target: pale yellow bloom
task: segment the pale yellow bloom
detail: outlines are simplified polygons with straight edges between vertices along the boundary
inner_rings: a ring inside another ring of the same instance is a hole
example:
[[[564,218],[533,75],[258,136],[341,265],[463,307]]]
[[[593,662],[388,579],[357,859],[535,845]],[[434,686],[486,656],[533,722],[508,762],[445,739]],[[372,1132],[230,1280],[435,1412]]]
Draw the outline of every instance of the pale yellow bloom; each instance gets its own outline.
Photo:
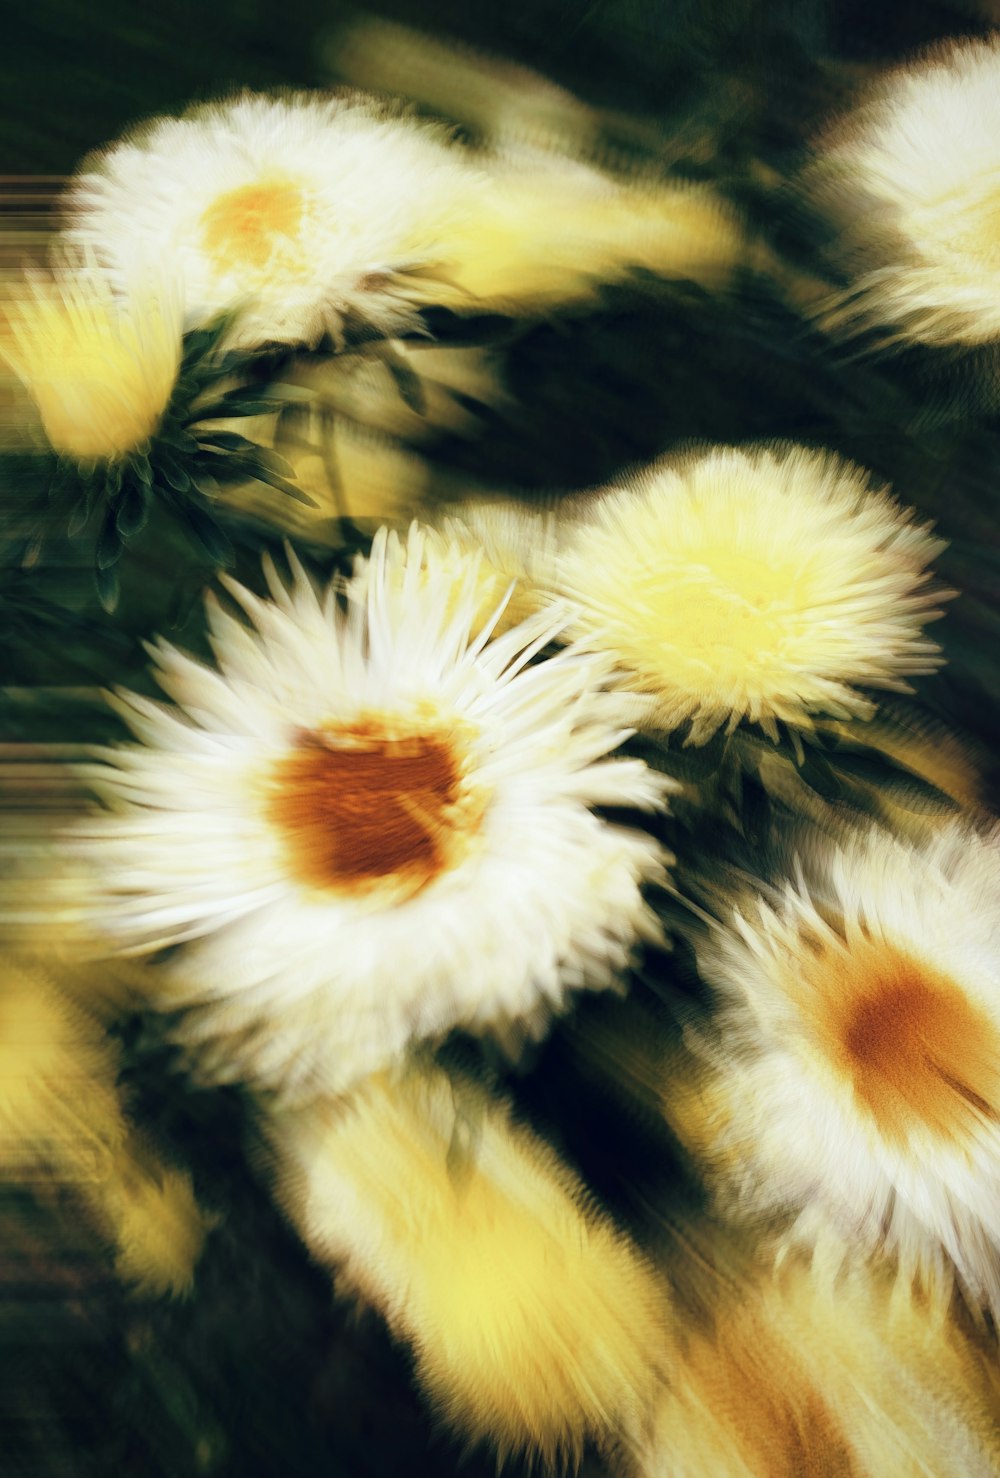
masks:
[[[378,92],[405,96],[455,120],[484,140],[487,148],[476,160],[490,186],[442,240],[437,299],[461,311],[473,305],[510,312],[535,311],[588,298],[599,283],[617,280],[636,267],[668,278],[688,278],[711,287],[724,286],[738,266],[763,262],[759,244],[752,239],[739,212],[708,188],[636,174],[608,172],[594,163],[606,149],[606,128],[637,137],[644,132],[636,120],[603,114],[536,73],[384,20],[361,16],[340,29],[328,51],[338,74]],[[671,145],[659,133],[654,141],[659,158]]]
[[[809,728],[816,713],[843,718],[873,713],[873,702],[857,690],[860,685],[906,690],[906,678],[939,665],[937,646],[923,635],[922,625],[936,616],[940,594],[929,592],[927,564],[944,546],[907,510],[873,486],[868,473],[830,453],[793,445],[716,450],[658,465],[598,496],[565,539],[556,563],[555,590],[578,606],[577,633],[598,648],[613,653],[636,687],[657,699],[659,725],[671,729],[690,723],[689,743],[703,743],[723,725],[730,731],[747,719],[776,738],[778,722]]]
[[[142,448],[157,429],[174,387],[181,357],[180,317],[177,308],[163,292],[139,289],[127,298],[115,295],[99,272],[83,270],[61,272],[48,281],[34,281],[9,308],[10,332],[1,349],[34,401],[49,443],[56,452],[76,461],[114,461]]]
[[[119,1276],[138,1291],[148,1295],[183,1294],[192,1289],[194,1273],[210,1220],[197,1204],[190,1178],[185,1172],[159,1164],[153,1156],[130,1141],[128,1154],[119,1155],[104,1194],[104,1213],[112,1228],[118,1248],[116,1266]]]
[[[628,1240],[588,1204],[583,1188],[547,1146],[513,1120],[508,1106],[469,1084],[454,1084],[441,1070],[414,1068],[399,1079],[377,1076],[340,1105],[315,1106],[273,1125],[277,1169],[287,1212],[317,1259],[337,1266],[337,1288],[350,1287],[382,1312],[393,1329],[413,1346],[418,1381],[444,1420],[471,1440],[488,1439],[503,1453],[528,1449],[548,1458],[577,1455],[588,1437],[605,1444],[638,1432],[648,1412],[665,1355],[666,1291]]]
[[[34,961],[9,957],[0,960],[0,1178],[14,1183],[41,1179],[72,1187],[92,1224],[115,1245],[118,1273],[146,1293],[181,1293],[190,1286],[207,1226],[186,1174],[161,1165],[153,1151],[141,1145],[128,1122],[116,1086],[118,1054],[95,1018],[53,982],[46,970]]]
[[[458,311],[536,312],[592,297],[600,283],[619,280],[638,267],[668,279],[690,279],[711,287],[722,287],[753,255],[743,224],[735,211],[706,187],[640,179],[619,179],[576,160],[536,150],[519,150],[485,162],[491,186],[462,222],[456,221],[442,249],[435,300]]]
[[[917,1302],[895,1300],[888,1280],[859,1264],[835,1282],[796,1259],[777,1271],[755,1267],[741,1247],[716,1228],[687,1226],[672,1259],[671,1274],[692,1305],[684,1323],[685,1340],[659,1404],[654,1433],[639,1469],[643,1478],[801,1478],[811,1474],[842,1478],[972,1478],[990,1478],[1000,1462],[1000,1385],[993,1360],[970,1343],[956,1325],[931,1317]]]

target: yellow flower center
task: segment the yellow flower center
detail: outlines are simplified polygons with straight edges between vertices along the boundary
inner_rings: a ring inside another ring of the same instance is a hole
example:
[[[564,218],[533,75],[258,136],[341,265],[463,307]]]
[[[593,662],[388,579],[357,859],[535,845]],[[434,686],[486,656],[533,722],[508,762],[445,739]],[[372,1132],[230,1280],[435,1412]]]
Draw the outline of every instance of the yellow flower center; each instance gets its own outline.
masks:
[[[688,682],[698,692],[709,673],[722,700],[729,698],[729,688],[741,692],[753,683],[783,683],[791,651],[809,628],[814,603],[823,599],[823,582],[812,579],[811,561],[799,555],[759,556],[751,549],[728,549],[722,530],[717,546],[691,549],[688,562],[681,568],[678,559],[667,559],[655,568],[638,569],[628,607],[643,609],[646,619],[620,634],[621,645],[639,671],[654,676],[665,670],[675,672],[678,682]]]
[[[336,724],[305,736],[299,746],[275,768],[268,817],[284,840],[289,868],[296,879],[310,888],[356,895],[388,888],[396,898],[413,896],[456,863],[466,851],[485,809],[484,794],[473,791],[464,778],[467,761],[458,731],[427,725],[402,726],[387,715],[365,717],[351,724]]]
[[[906,1141],[914,1131],[929,1131],[940,1139],[960,1139],[968,1132],[971,1116],[995,1118],[1000,1102],[1000,1034],[957,984],[925,963],[915,961],[882,942],[855,950],[830,973],[831,956],[820,956],[826,977],[828,1017],[835,1062],[851,1081],[856,1096],[889,1141]]]
[[[201,219],[202,240],[204,249],[218,270],[262,269],[278,255],[299,255],[298,242],[305,213],[305,203],[301,187],[287,178],[259,181],[239,187],[220,196],[204,212]]]

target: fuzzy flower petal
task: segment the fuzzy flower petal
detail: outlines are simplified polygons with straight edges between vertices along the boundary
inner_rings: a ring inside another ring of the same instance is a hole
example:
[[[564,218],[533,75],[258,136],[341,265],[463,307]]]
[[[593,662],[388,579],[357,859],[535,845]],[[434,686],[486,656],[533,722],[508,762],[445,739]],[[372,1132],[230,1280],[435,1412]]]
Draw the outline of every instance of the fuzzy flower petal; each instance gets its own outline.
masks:
[[[830,1226],[864,1251],[885,1253],[896,1259],[902,1284],[913,1281],[946,1298],[954,1271],[972,1304],[1000,1311],[1000,974],[1000,832],[985,837],[954,822],[918,848],[874,828],[808,860],[806,874],[773,905],[763,903],[736,916],[699,954],[700,969],[723,997],[718,1041],[705,1047],[719,1069],[703,1087],[702,1147],[719,1174],[723,1197],[765,1214],[782,1210],[797,1218],[791,1239],[813,1242]]]
[[[209,1222],[196,1201],[188,1174],[165,1166],[152,1149],[142,1143],[127,1119],[117,1086],[118,1055],[98,1021],[31,959],[0,957],[0,1180],[13,1183],[51,1179],[55,1185],[70,1186],[91,1224],[116,1247],[115,1266],[122,1280],[148,1294],[179,1294],[189,1290]]]
[[[836,1280],[799,1257],[776,1272],[753,1266],[718,1228],[685,1228],[685,1240],[670,1269],[678,1283],[700,1283],[707,1307],[695,1307],[685,1322],[686,1341],[659,1404],[654,1435],[640,1468],[642,1478],[804,1478],[804,1474],[879,1478],[890,1473],[901,1478],[990,1478],[1000,1460],[1000,1387],[992,1360],[951,1323],[934,1317],[914,1301],[899,1302],[886,1279],[860,1263]]]
[[[52,450],[74,461],[115,462],[142,447],[154,434],[173,392],[181,359],[181,320],[177,299],[168,292],[132,283],[125,294],[115,293],[103,272],[82,267],[29,281],[8,308],[10,323],[2,352],[34,400]]]
[[[248,347],[268,342],[315,342],[326,333],[338,339],[351,312],[384,331],[413,315],[395,296],[394,276],[437,257],[457,202],[479,189],[477,175],[450,146],[447,129],[400,114],[383,101],[358,95],[245,96],[200,107],[180,119],[159,119],[85,162],[70,191],[67,206],[69,239],[85,245],[119,277],[166,254],[182,275],[189,322],[202,323],[224,310],[243,309],[233,338]]]
[[[548,1460],[578,1458],[586,1438],[606,1445],[637,1433],[647,1415],[665,1357],[669,1305],[665,1288],[622,1234],[588,1205],[584,1189],[547,1146],[513,1120],[508,1105],[432,1069],[412,1069],[397,1080],[381,1074],[336,1108],[317,1106],[276,1121],[271,1130],[281,1200],[317,1260],[336,1265],[338,1288],[348,1288],[383,1312],[392,1329],[413,1345],[418,1381],[446,1423],[472,1442],[488,1439],[504,1454],[527,1450]]]
[[[895,324],[900,336],[932,343],[983,343],[1000,339],[1000,250],[997,231],[1000,208],[1000,42],[996,37],[941,46],[924,59],[879,80],[868,99],[838,127],[820,151],[811,176],[818,201],[841,221],[842,242],[856,281],[848,303],[833,315],[837,321]]]
[[[873,706],[855,685],[906,689],[906,678],[938,666],[937,648],[922,632],[942,594],[927,591],[927,564],[944,545],[883,491],[873,491],[869,474],[832,454],[787,444],[772,448],[720,449],[651,468],[626,487],[601,493],[556,561],[555,589],[580,607],[575,631],[596,648],[614,655],[639,689],[656,697],[664,729],[690,724],[689,743],[705,743],[719,728],[750,720],[775,737],[777,722],[809,728],[815,713],[844,717],[872,714]]]
[[[177,706],[170,708],[124,693],[115,702],[142,744],[110,751],[89,776],[109,809],[86,827],[79,843],[95,868],[94,917],[123,952],[173,951],[161,968],[172,1002],[192,1006],[183,1036],[215,1043],[212,1076],[250,1075],[282,1086],[316,1077],[339,1088],[388,1062],[414,1038],[517,1021],[535,1031],[571,988],[614,984],[639,937],[659,937],[641,885],[663,880],[664,852],[648,834],[598,819],[593,806],[659,808],[670,785],[638,760],[607,758],[629,731],[630,697],[614,690],[610,659],[569,648],[543,661],[530,661],[565,626],[565,613],[540,614],[492,641],[481,627],[479,560],[446,556],[414,526],[406,540],[382,529],[342,593],[317,593],[300,570],[288,587],[270,570],[271,601],[226,582],[246,621],[209,602],[209,621],[218,667],[208,668],[161,643],[154,653],[160,682]]]

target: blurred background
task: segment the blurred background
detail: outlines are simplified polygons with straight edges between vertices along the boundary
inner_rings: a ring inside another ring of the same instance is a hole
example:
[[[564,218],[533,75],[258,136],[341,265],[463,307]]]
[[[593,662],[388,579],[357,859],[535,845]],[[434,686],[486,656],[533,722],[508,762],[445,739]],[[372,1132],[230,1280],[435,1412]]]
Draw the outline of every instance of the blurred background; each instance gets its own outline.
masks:
[[[617,160],[663,158],[679,176],[710,179],[747,211],[789,262],[808,260],[810,237],[781,190],[810,137],[875,72],[947,36],[987,34],[1000,20],[1000,4],[861,0],[528,0],[478,8],[457,0],[403,0],[359,9],[327,0],[168,0],[154,9],[125,0],[35,0],[6,9],[0,64],[0,271],[11,271],[40,251],[62,182],[86,154],[141,119],[244,88],[321,88],[348,82],[397,87],[426,109],[438,105],[474,138],[477,121],[460,63],[407,52],[405,33],[381,31],[387,49],[358,44],[359,24],[383,19],[497,59],[509,98],[532,97],[523,127],[545,127],[529,70],[599,111],[604,141]],[[181,1085],[170,1055],[137,1018],[118,1026],[130,1110],[160,1154],[191,1169],[198,1199],[215,1218],[190,1300],[135,1299],[123,1293],[84,1218],[74,1222],[72,1187],[0,1186],[0,1470],[5,1478],[238,1478],[387,1478],[404,1473],[489,1475],[497,1464],[438,1432],[412,1387],[408,1353],[390,1340],[379,1320],[337,1300],[327,1273],[312,1265],[252,1173],[240,1093]],[[981,758],[987,793],[996,801],[997,651],[996,417],[949,388],[947,356],[913,352],[875,366],[836,356],[800,326],[787,303],[758,287],[733,304],[678,284],[612,290],[574,320],[525,322],[509,340],[503,383],[517,414],[479,424],[475,436],[442,429],[422,450],[455,481],[537,498],[596,484],[685,440],[793,436],[828,444],[883,474],[952,541],[940,573],[964,592],[936,634],[951,663],[921,694],[928,710]],[[31,805],[57,819],[74,801],[37,778],[48,745],[76,749],[119,732],[96,695],[110,680],[144,684],[142,641],[165,627],[180,644],[198,644],[189,624],[201,579],[177,591],[166,546],[138,555],[116,622],[105,623],[70,547],[49,554],[39,579],[8,567],[0,597],[3,700],[0,760],[4,858],[16,855]],[[589,1072],[573,1042],[597,1037],[616,1005],[586,1000],[512,1083],[522,1110],[629,1229],[647,1232],[651,1205],[697,1198],[663,1124],[633,1116]],[[15,451],[0,458],[0,515],[12,540],[36,463]],[[55,587],[79,614],[70,632],[45,609]],[[606,1471],[590,1454],[584,1472]]]

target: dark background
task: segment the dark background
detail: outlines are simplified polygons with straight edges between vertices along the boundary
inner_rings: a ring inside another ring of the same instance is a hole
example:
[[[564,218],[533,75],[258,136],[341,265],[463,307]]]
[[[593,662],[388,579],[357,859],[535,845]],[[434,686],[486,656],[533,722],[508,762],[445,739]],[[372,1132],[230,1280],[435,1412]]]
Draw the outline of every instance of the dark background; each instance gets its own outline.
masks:
[[[65,1214],[19,1190],[0,1197],[0,1473],[145,1478],[374,1478],[423,1473],[487,1478],[496,1464],[437,1433],[411,1386],[407,1353],[393,1345],[377,1320],[335,1303],[328,1274],[312,1267],[251,1174],[244,1145],[245,1109],[237,1093],[198,1093],[180,1081],[167,1052],[135,1045],[136,1024],[123,1028],[136,1115],[195,1175],[199,1196],[221,1213],[187,1304],[136,1304],[118,1291],[84,1228],[67,1248]],[[534,494],[589,485],[689,437],[731,442],[762,435],[796,436],[837,447],[888,477],[954,541],[941,571],[965,592],[937,633],[952,660],[943,674],[920,687],[929,711],[989,750],[996,734],[996,430],[993,415],[951,389],[949,356],[911,353],[874,368],[839,359],[764,293],[722,304],[681,288],[608,293],[595,312],[570,324],[526,325],[510,359],[509,382],[523,408],[523,421],[473,445],[441,443],[435,453],[484,481]],[[366,9],[534,67],[595,105],[638,118],[668,136],[679,128],[714,140],[708,155],[693,149],[687,170],[707,173],[764,219],[777,240],[796,235],[778,207],[751,188],[751,160],[764,161],[781,177],[797,167],[807,134],[872,71],[943,37],[989,30],[988,7],[842,0],[603,0],[531,0],[477,9],[464,0],[404,0]],[[5,8],[0,59],[0,175],[60,177],[134,121],[242,87],[324,87],[336,80],[336,24],[357,12],[327,0],[175,0],[155,8],[118,0],[41,0]],[[678,1174],[663,1129],[630,1120],[582,1079],[563,1028],[512,1086],[523,1108],[625,1223],[640,1233],[647,1191]],[[13,738],[58,738],[67,710],[46,705],[44,688],[104,681],[109,662],[131,679],[143,662],[139,641],[163,625],[155,594],[151,607],[128,606],[111,632],[92,603],[77,643],[45,639],[33,621],[18,624],[10,601],[2,654],[7,685],[40,685],[29,716],[16,704]],[[14,501],[31,470],[16,461],[4,467],[5,499]],[[579,1012],[599,1026],[605,1002],[585,1002]]]

